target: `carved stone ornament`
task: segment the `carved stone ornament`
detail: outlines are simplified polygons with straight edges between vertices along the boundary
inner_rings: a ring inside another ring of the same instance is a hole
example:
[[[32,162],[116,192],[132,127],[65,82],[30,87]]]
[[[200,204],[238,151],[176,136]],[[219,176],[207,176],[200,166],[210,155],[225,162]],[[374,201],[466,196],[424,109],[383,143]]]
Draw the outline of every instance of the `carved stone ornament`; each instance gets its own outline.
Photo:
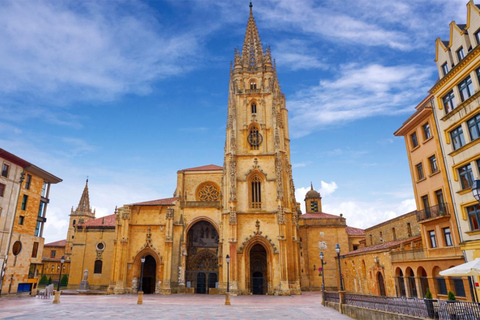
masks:
[[[280,153],[277,153],[275,159],[275,166],[277,190],[277,199],[282,200],[283,200],[283,182],[282,169],[283,165],[282,157]]]
[[[214,184],[215,183],[206,182],[201,185],[198,189],[197,194],[197,199],[200,201],[210,202],[214,201],[218,201],[220,198],[220,192],[219,187]]]
[[[278,224],[280,224],[282,225],[286,223],[285,218],[285,213],[283,207],[279,205],[278,208],[277,216]]]
[[[252,169],[249,170],[245,175],[246,177],[250,176],[250,174],[254,171],[258,171],[262,173],[266,179],[267,175],[263,170],[262,170],[258,164],[258,159],[254,157]]]
[[[255,225],[256,229],[251,235],[245,238],[245,240],[239,248],[237,253],[243,253],[245,246],[252,238],[257,237],[262,237],[266,240],[268,241],[272,248],[274,253],[277,254],[278,250],[276,246],[273,242],[268,236],[268,235],[263,236],[261,231],[260,230],[260,222],[261,221],[257,220]]]
[[[122,213],[122,219],[125,220],[129,220],[130,218],[130,214],[131,212],[130,207],[124,206],[124,207],[120,209]]]
[[[235,207],[231,207],[230,209],[229,218],[229,225],[236,225],[237,223],[237,218],[236,209]]]
[[[168,208],[166,214],[166,219],[169,220],[173,219],[174,215],[174,209],[172,208]]]
[[[231,156],[229,164],[230,164],[230,201],[236,201],[236,161],[234,157],[232,156]]]

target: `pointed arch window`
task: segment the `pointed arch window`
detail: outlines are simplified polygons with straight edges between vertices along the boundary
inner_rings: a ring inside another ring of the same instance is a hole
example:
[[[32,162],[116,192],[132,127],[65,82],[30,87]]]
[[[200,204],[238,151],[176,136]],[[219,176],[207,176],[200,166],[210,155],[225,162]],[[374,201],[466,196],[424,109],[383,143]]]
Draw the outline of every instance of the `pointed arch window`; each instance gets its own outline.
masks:
[[[94,274],[101,274],[102,272],[102,268],[103,264],[102,260],[96,260],[94,266]]]
[[[258,175],[254,175],[250,181],[250,208],[255,209],[260,209],[262,206],[262,195],[261,197],[262,189],[262,185],[261,181],[262,181]]]
[[[254,101],[251,105],[251,112],[252,114],[256,114],[257,112],[257,107],[255,102]]]
[[[251,127],[250,130],[248,137],[248,142],[250,145],[251,146],[251,150],[258,150],[261,143],[262,143],[263,139],[262,135],[261,135],[257,126],[255,125]]]

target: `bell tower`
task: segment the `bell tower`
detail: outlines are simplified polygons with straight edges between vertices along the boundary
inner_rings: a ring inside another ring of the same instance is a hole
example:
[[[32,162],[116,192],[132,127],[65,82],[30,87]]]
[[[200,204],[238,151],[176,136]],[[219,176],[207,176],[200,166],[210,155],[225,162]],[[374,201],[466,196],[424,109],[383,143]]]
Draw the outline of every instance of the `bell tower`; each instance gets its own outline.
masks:
[[[270,47],[263,47],[253,14],[252,3],[242,49],[234,49],[234,59],[230,69],[229,93],[222,193],[224,248],[231,257],[231,283],[240,291],[255,292],[251,287],[249,250],[254,243],[265,247],[267,269],[255,273],[263,275],[268,286],[268,291],[289,294],[299,291],[295,284],[299,281],[297,219],[298,219],[290,158],[290,143],[288,127],[288,115],[285,98],[278,81],[275,62],[272,58]],[[257,247],[259,252],[264,249]]]
[[[75,228],[76,224],[86,222],[95,219],[95,210],[92,211],[90,206],[89,195],[88,182],[88,178],[87,178],[85,186],[77,208],[74,210],[72,206],[70,217],[69,224],[66,241],[65,252],[65,259],[69,262],[71,257],[72,251],[72,247],[74,242]]]

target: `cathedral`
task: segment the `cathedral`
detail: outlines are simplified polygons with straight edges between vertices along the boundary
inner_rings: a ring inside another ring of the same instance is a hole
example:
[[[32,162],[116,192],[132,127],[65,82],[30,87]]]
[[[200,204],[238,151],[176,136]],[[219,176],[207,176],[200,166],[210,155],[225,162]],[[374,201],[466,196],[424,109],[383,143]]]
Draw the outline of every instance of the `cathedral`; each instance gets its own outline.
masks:
[[[306,213],[302,213],[296,200],[290,156],[290,141],[286,100],[280,86],[270,48],[262,46],[250,3],[250,11],[242,50],[235,49],[230,71],[228,106],[224,159],[223,166],[207,165],[178,170],[174,197],[122,205],[113,215],[95,219],[95,212],[91,210],[87,182],[77,209],[72,208],[64,255],[70,263],[69,288],[78,288],[87,268],[90,288],[105,290],[110,294],[135,293],[141,288],[146,293],[170,294],[175,293],[222,293],[226,291],[228,277],[231,292],[238,294],[275,294],[282,295],[301,294],[301,290],[319,290],[321,281],[318,268],[321,264],[319,256],[320,251],[325,252],[325,279],[327,288],[336,288],[339,280],[336,265],[334,246],[338,243],[344,252],[352,251],[364,238],[363,230],[347,227],[345,217],[327,214],[322,211],[321,196],[312,186],[305,199]]]

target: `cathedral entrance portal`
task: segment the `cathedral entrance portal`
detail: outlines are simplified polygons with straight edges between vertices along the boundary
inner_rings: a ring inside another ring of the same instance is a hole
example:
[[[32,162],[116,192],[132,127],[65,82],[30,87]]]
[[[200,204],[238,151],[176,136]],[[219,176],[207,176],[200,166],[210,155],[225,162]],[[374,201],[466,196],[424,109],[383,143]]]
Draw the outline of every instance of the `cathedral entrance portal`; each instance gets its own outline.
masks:
[[[268,284],[267,277],[267,253],[264,247],[259,244],[255,244],[250,251],[250,268],[251,282],[252,294],[262,295],[267,293]]]
[[[203,294],[208,293],[210,288],[215,288],[218,280],[218,241],[219,239],[217,231],[213,225],[206,221],[200,221],[191,227],[187,235],[187,251],[188,253],[186,265],[186,286],[195,288],[195,293]]]
[[[142,285],[142,289],[145,294],[148,294],[155,293],[156,273],[156,262],[154,258],[150,255],[145,256],[144,268],[143,281]]]

